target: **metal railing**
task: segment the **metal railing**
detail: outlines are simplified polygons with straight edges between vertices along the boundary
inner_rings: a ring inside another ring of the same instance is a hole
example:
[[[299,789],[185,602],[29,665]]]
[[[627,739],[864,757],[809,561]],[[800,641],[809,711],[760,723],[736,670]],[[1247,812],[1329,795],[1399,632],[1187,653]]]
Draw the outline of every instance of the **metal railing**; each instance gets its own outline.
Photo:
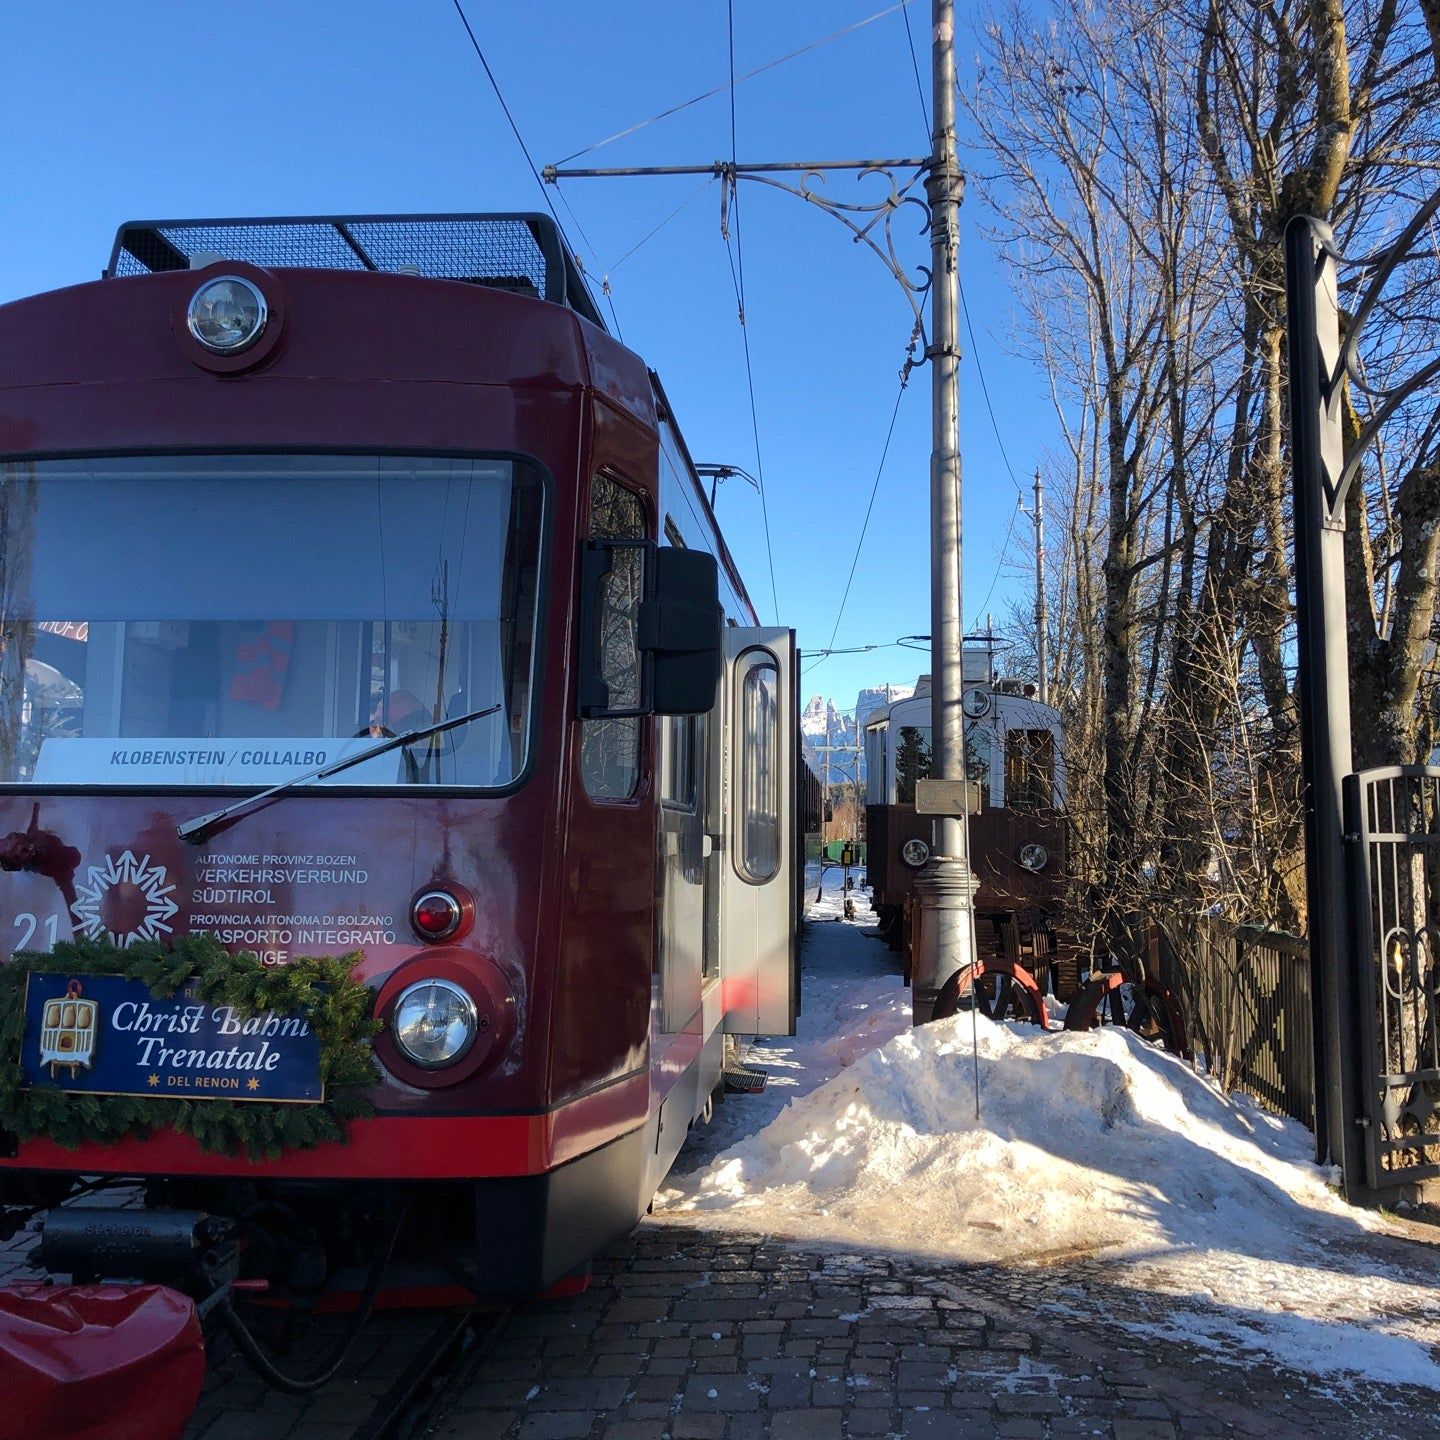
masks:
[[[1440,1177],[1440,917],[1440,767],[1392,765],[1350,775],[1345,782],[1345,829],[1349,846],[1354,1002],[1362,1038],[1360,1080],[1369,1184],[1379,1190]]]
[[[1291,934],[1235,924],[1212,916],[1169,917],[1152,930],[1159,979],[1181,999],[1192,1045],[1203,1056],[1207,1071],[1224,1089],[1248,1092],[1268,1108],[1315,1128],[1315,1092],[1310,967],[1307,941]]]

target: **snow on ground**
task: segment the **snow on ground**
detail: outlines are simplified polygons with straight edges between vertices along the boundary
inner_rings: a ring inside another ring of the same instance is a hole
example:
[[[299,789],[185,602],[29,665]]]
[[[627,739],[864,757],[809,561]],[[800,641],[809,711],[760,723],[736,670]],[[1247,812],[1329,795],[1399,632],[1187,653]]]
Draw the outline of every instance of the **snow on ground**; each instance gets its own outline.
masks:
[[[692,1171],[735,1142],[771,1123],[790,1102],[807,1096],[857,1060],[911,1029],[909,992],[902,984],[896,956],[864,929],[875,922],[862,891],[855,891],[857,921],[843,923],[843,893],[839,887],[838,870],[827,869],[826,892],[808,910],[809,934],[803,954],[802,1009],[796,1036],[758,1041],[751,1046],[745,1061],[768,1072],[767,1088],[758,1095],[732,1095],[716,1110],[711,1126],[696,1129],[678,1161],[677,1171]],[[807,898],[815,899],[819,867],[812,864],[807,870]]]
[[[707,1133],[697,1132],[656,1206],[657,1217],[967,1261],[1030,1264],[1103,1258],[1106,1286],[1132,1292],[1145,1318],[1136,1328],[1213,1351],[1217,1360],[1239,1363],[1255,1352],[1312,1373],[1439,1387],[1440,1253],[1423,1243],[1402,1246],[1388,1238],[1385,1218],[1346,1206],[1332,1187],[1335,1176],[1311,1163],[1313,1139],[1303,1126],[1269,1115],[1245,1098],[1226,1097],[1182,1062],[1113,1027],[1079,1034],[997,1025],[968,1013],[913,1031],[895,957],[864,928],[872,919],[858,891],[856,921],[843,921],[836,872],[827,871],[826,892],[811,908],[798,1036],[755,1044],[748,1058],[771,1074],[762,1096],[730,1096]],[[1083,1314],[1086,1295],[1061,1289],[1051,1310]]]

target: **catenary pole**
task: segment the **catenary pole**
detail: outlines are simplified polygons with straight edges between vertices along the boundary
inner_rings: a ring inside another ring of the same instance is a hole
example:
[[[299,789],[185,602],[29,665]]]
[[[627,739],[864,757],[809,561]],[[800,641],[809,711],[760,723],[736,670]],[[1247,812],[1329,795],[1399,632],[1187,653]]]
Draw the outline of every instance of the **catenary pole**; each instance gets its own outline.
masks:
[[[946,782],[964,782],[964,740],[962,648],[961,475],[958,423],[958,369],[959,365],[958,224],[963,183],[956,152],[955,113],[954,0],[932,0],[933,118],[932,156],[926,180],[932,246],[930,359],[932,368],[931,545],[931,778]],[[920,926],[912,939],[913,1019],[917,1025],[932,1018],[939,990],[970,961],[972,949],[972,902],[975,885],[969,868],[965,808],[952,804],[934,819],[931,855],[915,880]]]
[[[831,777],[831,757],[833,742],[831,721],[833,712],[828,697],[825,701],[826,717],[826,737],[824,771],[824,802],[822,806],[821,827],[821,835],[822,853],[828,837],[827,821],[830,811]]]
[[[1043,485],[1041,473],[1037,467],[1034,477],[1035,506],[1033,519],[1035,535],[1036,590],[1035,609],[1037,666],[1038,679],[1037,696],[1041,704],[1049,704],[1047,631],[1048,621],[1044,561],[1044,536]]]

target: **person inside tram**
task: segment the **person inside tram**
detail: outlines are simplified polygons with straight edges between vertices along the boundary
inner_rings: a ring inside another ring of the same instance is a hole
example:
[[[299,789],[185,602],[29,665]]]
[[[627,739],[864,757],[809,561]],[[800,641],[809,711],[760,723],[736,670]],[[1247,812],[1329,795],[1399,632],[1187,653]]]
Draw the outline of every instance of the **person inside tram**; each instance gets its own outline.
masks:
[[[397,689],[382,694],[371,713],[367,727],[357,732],[357,737],[390,738],[420,726],[429,718],[429,713],[418,698],[408,689]]]

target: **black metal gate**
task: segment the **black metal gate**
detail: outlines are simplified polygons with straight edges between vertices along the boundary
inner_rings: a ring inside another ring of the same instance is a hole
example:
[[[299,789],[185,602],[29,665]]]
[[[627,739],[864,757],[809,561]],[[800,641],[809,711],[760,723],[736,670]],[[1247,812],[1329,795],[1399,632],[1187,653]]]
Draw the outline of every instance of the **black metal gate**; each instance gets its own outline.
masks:
[[[1348,843],[1350,900],[1355,929],[1351,950],[1361,1049],[1359,1070],[1364,1090],[1367,1181],[1374,1190],[1386,1190],[1440,1175],[1440,950],[1440,768],[1428,766],[1376,768],[1346,777],[1344,789],[1345,834]]]

